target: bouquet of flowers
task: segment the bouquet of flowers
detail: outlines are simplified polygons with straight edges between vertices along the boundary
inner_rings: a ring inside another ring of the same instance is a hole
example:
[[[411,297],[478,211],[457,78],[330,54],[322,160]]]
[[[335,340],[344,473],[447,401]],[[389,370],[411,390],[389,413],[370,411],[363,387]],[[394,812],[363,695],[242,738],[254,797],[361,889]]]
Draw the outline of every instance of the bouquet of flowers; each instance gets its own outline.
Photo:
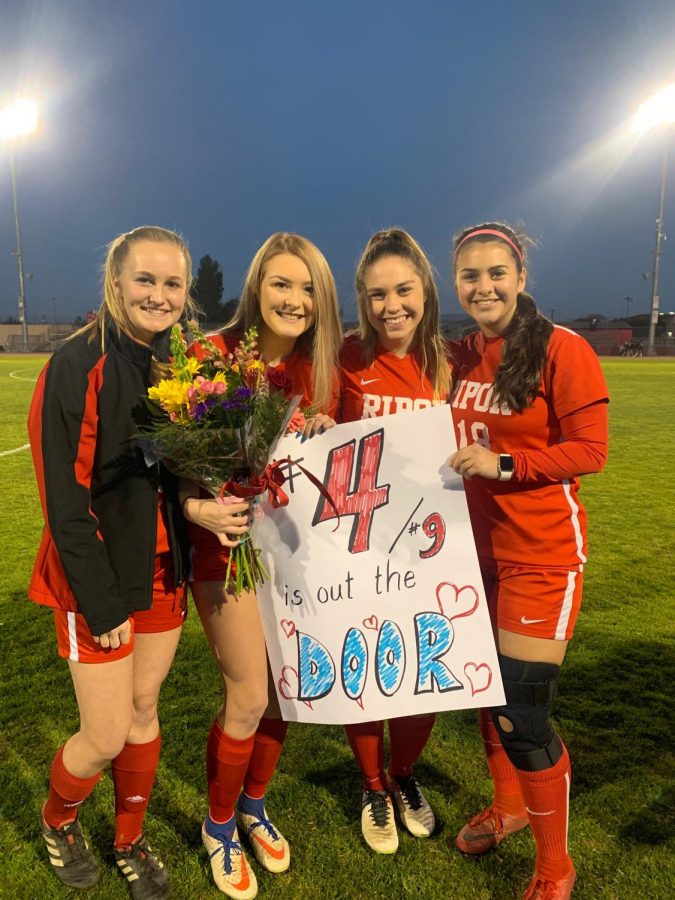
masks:
[[[224,354],[191,322],[189,326],[194,338],[192,355],[188,356],[186,343],[179,326],[173,326],[170,342],[170,376],[147,390],[151,418],[141,437],[174,474],[195,481],[215,496],[232,495],[241,499],[253,498],[267,491],[273,506],[284,506],[289,500],[281,488],[285,478],[277,465],[267,463],[280,437],[289,426],[300,429],[305,419],[296,409],[301,398],[288,396],[293,385],[285,374],[265,365],[256,349],[256,328],[249,329],[232,353]],[[260,560],[258,552],[248,536],[230,552],[226,581],[233,575],[235,593],[253,589],[269,577]]]

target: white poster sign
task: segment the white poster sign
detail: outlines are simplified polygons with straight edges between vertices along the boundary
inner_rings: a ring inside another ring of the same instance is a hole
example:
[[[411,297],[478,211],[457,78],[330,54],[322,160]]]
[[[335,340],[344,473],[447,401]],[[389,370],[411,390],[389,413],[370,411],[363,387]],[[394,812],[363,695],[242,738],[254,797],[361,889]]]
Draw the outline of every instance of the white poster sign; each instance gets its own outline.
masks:
[[[270,661],[284,719],[320,723],[352,723],[436,711],[503,704],[504,700],[497,658],[472,535],[462,479],[447,466],[447,458],[456,447],[448,405],[344,424],[304,442],[295,434],[281,440],[274,457],[294,461],[284,465],[289,505],[274,511],[268,502],[253,531],[271,580],[259,593]],[[301,470],[301,465],[325,485],[340,516]]]

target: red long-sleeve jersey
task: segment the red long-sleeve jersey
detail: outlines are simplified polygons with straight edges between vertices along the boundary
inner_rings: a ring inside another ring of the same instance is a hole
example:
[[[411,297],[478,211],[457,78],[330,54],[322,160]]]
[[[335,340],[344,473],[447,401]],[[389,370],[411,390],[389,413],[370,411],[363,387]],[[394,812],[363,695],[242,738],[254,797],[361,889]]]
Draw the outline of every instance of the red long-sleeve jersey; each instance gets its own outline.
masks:
[[[549,341],[545,365],[535,401],[520,414],[504,407],[494,399],[494,381],[504,345],[504,338],[487,338],[480,333],[471,334],[453,347],[456,363],[452,406],[459,447],[478,442],[497,453],[510,453],[514,459],[514,477],[506,483],[478,477],[466,481],[467,497],[479,558],[514,565],[580,567],[587,560],[586,513],[578,498],[580,475],[599,471],[605,463],[607,451],[607,412],[608,392],[598,359],[588,343],[573,332],[556,325]]]

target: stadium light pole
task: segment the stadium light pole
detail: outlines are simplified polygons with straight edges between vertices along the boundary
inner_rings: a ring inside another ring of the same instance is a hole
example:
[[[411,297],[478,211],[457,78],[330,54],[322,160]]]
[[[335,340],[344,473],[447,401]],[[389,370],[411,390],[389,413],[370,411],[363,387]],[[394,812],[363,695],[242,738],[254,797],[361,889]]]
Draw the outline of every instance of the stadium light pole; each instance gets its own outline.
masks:
[[[658,322],[660,301],[659,294],[659,271],[662,241],[664,237],[664,208],[670,132],[675,122],[675,83],[669,85],[644,103],[637,112],[634,125],[636,132],[645,133],[655,128],[665,128],[664,141],[662,157],[659,210],[656,222],[656,236],[652,277],[651,305],[647,353],[648,357],[656,355],[655,346],[655,335]]]
[[[29,348],[29,344],[25,296],[25,277],[21,244],[19,217],[17,195],[15,161],[14,157],[13,142],[19,138],[33,133],[37,127],[37,105],[33,102],[22,98],[0,110],[0,139],[8,142],[12,188],[14,220],[16,237],[16,249],[15,254],[17,259],[19,286],[18,307],[19,321],[21,325],[23,346],[26,352]]]

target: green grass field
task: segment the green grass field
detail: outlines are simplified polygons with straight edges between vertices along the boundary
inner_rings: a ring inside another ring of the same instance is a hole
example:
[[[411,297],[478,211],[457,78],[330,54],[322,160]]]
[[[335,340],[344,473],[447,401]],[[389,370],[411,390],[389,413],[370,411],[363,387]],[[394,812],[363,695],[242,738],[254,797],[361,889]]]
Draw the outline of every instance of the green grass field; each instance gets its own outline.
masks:
[[[673,547],[675,528],[673,453],[675,442],[675,360],[604,360],[611,396],[611,460],[603,474],[586,478],[583,495],[589,513],[591,549],[582,614],[563,669],[556,715],[573,760],[570,844],[579,876],[574,897],[590,900],[675,897],[675,709],[672,698],[675,681]],[[418,841],[402,833],[400,850],[394,857],[375,857],[360,839],[360,784],[341,728],[296,725],[291,727],[279,771],[270,789],[268,809],[291,843],[293,860],[290,872],[276,877],[257,870],[262,898],[442,898],[448,900],[520,897],[533,869],[534,847],[528,832],[515,835],[483,859],[467,859],[454,849],[454,835],[468,816],[484,806],[490,790],[473,713],[443,714],[416,771],[440,822],[431,840]],[[27,602],[25,592],[42,525],[29,452],[5,453],[26,444],[25,419],[35,379],[45,357],[1,357],[0,365],[0,475],[3,501],[0,507],[0,629],[2,696],[0,727],[0,898],[72,898],[51,873],[36,823],[46,791],[49,765],[55,749],[77,726],[76,708],[65,663],[56,656],[51,612]],[[145,831],[171,870],[172,897],[193,900],[222,896],[213,886],[198,831],[205,812],[204,741],[219,698],[218,681],[195,614],[190,617],[162,697],[163,754]],[[80,813],[84,827],[104,866],[102,881],[86,895],[92,898],[126,898],[127,890],[112,864],[113,798],[111,780],[106,774]]]

